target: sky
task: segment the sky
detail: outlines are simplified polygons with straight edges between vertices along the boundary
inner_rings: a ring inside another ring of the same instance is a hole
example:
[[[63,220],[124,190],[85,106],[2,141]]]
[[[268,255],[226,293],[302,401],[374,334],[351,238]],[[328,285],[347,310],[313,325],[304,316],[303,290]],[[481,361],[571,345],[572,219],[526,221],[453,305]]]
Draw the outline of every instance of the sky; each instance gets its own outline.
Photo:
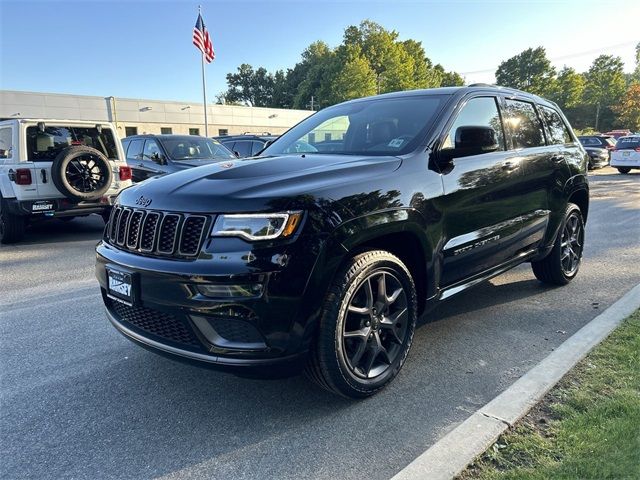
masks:
[[[313,41],[322,40],[334,47],[341,43],[345,27],[370,19],[398,32],[401,40],[410,38],[421,41],[428,57],[435,63],[463,74],[467,83],[494,82],[494,73],[499,63],[530,47],[543,46],[557,69],[567,65],[584,72],[599,54],[621,55],[627,72],[634,69],[635,46],[640,40],[640,1],[541,0],[461,1],[353,0],[349,1],[273,0],[269,1],[167,0],[82,0],[0,0],[0,89],[199,102],[202,98],[201,56],[191,41],[199,3],[214,44],[217,59],[206,67],[207,91],[210,102],[227,87],[225,76],[244,62],[271,71],[293,67],[300,59],[301,52]]]

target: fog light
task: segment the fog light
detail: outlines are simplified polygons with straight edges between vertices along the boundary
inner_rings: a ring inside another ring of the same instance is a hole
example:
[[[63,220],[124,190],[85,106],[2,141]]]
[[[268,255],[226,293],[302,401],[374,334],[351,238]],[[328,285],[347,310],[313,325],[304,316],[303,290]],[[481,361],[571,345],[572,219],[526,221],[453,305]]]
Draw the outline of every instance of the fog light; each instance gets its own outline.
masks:
[[[196,287],[199,293],[205,296],[213,298],[238,298],[257,297],[261,295],[263,290],[263,285],[256,283],[254,284],[243,284],[239,285],[225,284],[207,284],[197,285]]]

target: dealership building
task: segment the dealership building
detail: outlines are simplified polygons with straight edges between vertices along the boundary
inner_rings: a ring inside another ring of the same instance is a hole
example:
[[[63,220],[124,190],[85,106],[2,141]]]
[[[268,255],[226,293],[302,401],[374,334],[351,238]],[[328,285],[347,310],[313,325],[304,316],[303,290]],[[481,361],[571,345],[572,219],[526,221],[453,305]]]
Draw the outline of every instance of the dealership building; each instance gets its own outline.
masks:
[[[29,118],[85,120],[100,122],[111,122],[116,125],[120,138],[137,134],[185,134],[204,135],[204,109],[201,103],[121,98],[112,96],[106,97],[0,90],[0,118]],[[209,104],[207,108],[208,122],[208,131],[210,136],[250,133],[263,133],[280,134],[312,113],[312,111]]]

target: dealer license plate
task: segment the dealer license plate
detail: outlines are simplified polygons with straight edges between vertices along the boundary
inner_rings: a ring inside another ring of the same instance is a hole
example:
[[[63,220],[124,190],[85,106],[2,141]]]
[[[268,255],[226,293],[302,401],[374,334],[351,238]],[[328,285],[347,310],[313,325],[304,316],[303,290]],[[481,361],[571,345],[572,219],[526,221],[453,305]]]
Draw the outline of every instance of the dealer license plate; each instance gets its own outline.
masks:
[[[107,269],[108,290],[107,291],[109,297],[116,300],[131,306],[133,303],[133,285],[131,273],[121,271],[112,269]]]

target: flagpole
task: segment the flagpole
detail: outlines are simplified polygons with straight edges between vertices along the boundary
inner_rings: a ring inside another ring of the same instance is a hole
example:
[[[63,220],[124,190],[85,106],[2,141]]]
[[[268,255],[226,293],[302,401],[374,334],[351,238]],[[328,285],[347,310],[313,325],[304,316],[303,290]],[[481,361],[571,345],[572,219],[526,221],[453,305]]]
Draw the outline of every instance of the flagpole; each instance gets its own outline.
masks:
[[[203,94],[204,117],[205,137],[208,137],[208,116],[207,109],[206,88],[205,65],[205,55],[202,51],[201,60],[202,72]],[[201,15],[201,7],[202,6],[198,5],[199,15]]]
[[[204,54],[203,53],[201,58],[202,66],[202,71],[203,93],[204,116],[205,137],[208,137],[208,119],[207,108],[206,89],[205,66]]]

